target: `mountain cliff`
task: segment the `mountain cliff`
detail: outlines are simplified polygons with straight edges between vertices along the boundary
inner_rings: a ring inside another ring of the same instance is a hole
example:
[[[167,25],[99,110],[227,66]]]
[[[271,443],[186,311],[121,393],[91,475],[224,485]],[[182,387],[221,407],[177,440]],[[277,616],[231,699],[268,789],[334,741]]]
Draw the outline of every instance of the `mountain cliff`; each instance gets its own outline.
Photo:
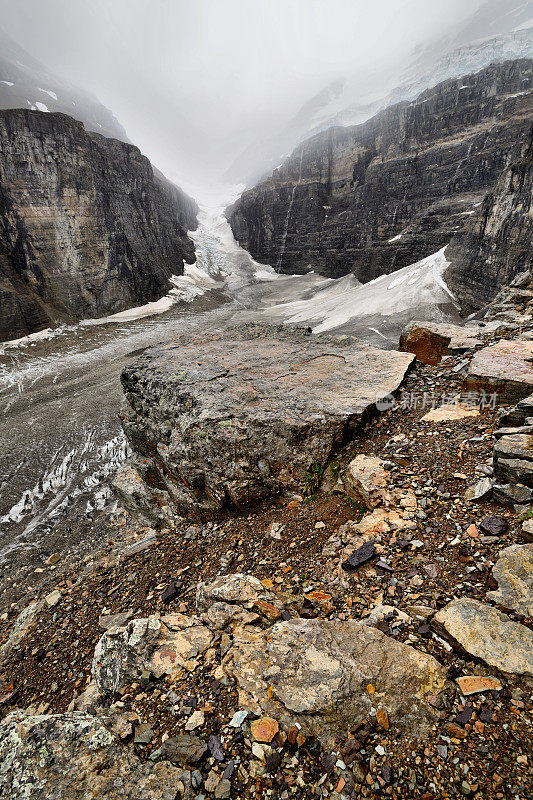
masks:
[[[18,110],[0,111],[0,340],[16,338],[60,321],[102,316],[158,299],[168,291],[170,275],[183,273],[183,264],[194,262],[194,247],[185,230],[196,225],[195,203],[162,178],[155,177],[151,164],[136,147],[86,131],[82,124],[65,115]]]
[[[444,82],[422,94],[413,102],[397,103],[361,125],[346,128],[334,127],[306,141],[269,178],[247,192],[227,212],[235,237],[257,260],[270,263],[281,273],[298,273],[312,269],[333,278],[351,272],[364,282],[422,259],[447,244],[494,185],[507,164],[520,153],[531,127],[533,61],[521,59],[491,66],[475,74]]]
[[[525,286],[533,279],[533,130],[532,126],[519,154],[503,172],[493,191],[488,194],[477,214],[467,223],[465,230],[456,235],[445,253],[452,263],[445,275],[447,283],[462,301],[464,310],[470,311],[478,309],[493,299],[496,289],[515,282]]]

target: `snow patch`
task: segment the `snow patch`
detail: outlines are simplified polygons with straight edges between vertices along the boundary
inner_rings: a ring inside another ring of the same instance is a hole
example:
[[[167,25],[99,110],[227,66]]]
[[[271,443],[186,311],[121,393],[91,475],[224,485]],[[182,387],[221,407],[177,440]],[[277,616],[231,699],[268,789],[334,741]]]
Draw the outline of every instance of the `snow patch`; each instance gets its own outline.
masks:
[[[55,92],[38,87],[38,90],[48,95],[53,99],[57,101],[59,99],[58,98]]]
[[[14,83],[9,81],[3,80],[1,80],[0,83],[2,83],[6,85],[11,87],[14,86]]]
[[[49,112],[47,105],[39,101],[35,101],[35,109],[40,111],[43,112]]]
[[[455,298],[447,286],[442,276],[449,264],[443,249],[413,264],[399,270],[393,275],[383,275],[361,286],[352,275],[331,281],[325,288],[319,288],[310,299],[278,304],[264,310],[265,316],[273,316],[289,324],[306,323],[312,326],[314,334],[337,328],[352,320],[373,316],[387,317],[407,311],[417,311],[425,307],[455,302]]]
[[[398,241],[402,238],[403,234],[401,233],[387,240],[387,243],[392,243]]]

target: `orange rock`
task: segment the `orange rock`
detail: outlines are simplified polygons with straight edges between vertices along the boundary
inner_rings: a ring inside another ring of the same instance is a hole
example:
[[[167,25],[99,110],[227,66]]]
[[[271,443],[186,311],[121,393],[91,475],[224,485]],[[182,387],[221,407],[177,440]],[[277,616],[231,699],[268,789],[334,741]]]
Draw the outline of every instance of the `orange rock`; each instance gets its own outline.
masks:
[[[374,694],[375,692],[375,688],[372,684],[368,684],[367,686],[367,690],[369,694]]]
[[[288,733],[287,738],[290,744],[295,744],[298,736],[299,730],[296,726],[292,726],[289,730]]]
[[[274,582],[270,579],[262,579],[261,582],[267,589],[274,589],[275,587]]]
[[[456,681],[464,697],[465,696],[486,691],[494,690],[499,691],[502,687],[498,679],[495,678],[473,675],[456,678]]]
[[[297,742],[298,747],[302,747],[306,740],[306,736],[300,731],[297,736],[296,742]]]
[[[261,742],[270,743],[276,735],[279,729],[278,721],[270,717],[262,717],[262,718],[255,720],[251,723],[251,733],[255,740]]]
[[[476,525],[472,524],[467,528],[466,533],[470,538],[478,538],[479,536],[479,531]]]
[[[447,723],[446,728],[449,735],[457,739],[463,739],[467,737],[466,731],[458,725],[454,723]]]
[[[344,788],[346,785],[346,781],[341,777],[338,782],[336,786],[336,792],[341,793]]]
[[[276,620],[280,618],[281,612],[279,608],[270,603],[266,601],[260,600],[256,600],[254,605],[260,613],[272,620]]]
[[[383,729],[388,730],[389,724],[388,715],[386,709],[379,707],[376,713],[376,718],[378,723]]]
[[[423,323],[417,323],[413,322],[406,328],[402,332],[399,344],[399,350],[414,353],[419,361],[426,364],[435,365],[439,363],[442,359],[443,355],[447,354],[449,345],[451,341],[451,336],[432,325],[428,327]]]

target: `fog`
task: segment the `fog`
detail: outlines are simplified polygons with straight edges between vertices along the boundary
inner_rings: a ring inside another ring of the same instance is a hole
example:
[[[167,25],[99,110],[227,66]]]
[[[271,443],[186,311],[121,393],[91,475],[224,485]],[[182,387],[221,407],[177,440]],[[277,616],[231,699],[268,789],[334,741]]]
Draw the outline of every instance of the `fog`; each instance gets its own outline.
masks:
[[[67,0],[0,0],[1,24],[20,45],[58,74],[94,93],[117,117],[134,143],[169,176],[199,197],[220,181],[221,177],[245,148],[287,124],[303,104],[334,80],[348,80],[363,100],[391,88],[416,48],[442,39],[481,5],[481,0],[261,0]]]

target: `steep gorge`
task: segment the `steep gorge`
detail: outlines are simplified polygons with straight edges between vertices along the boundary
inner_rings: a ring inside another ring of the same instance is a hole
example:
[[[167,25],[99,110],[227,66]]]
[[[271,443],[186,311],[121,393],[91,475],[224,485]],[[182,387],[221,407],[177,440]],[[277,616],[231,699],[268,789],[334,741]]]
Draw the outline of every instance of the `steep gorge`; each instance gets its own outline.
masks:
[[[17,338],[58,322],[103,316],[158,299],[170,289],[169,276],[183,274],[184,262],[194,263],[194,247],[186,231],[196,227],[196,204],[161,176],[155,175],[151,164],[136,147],[86,131],[81,123],[65,115],[18,110],[0,111],[0,340]]]
[[[443,82],[411,103],[400,103],[381,112],[363,124],[346,128],[334,127],[302,143],[271,176],[243,194],[227,213],[235,237],[257,260],[274,264],[281,273],[300,273],[312,269],[331,278],[351,273],[364,282],[422,259],[448,243],[490,191],[506,167],[519,156],[529,135],[531,122],[533,62],[527,58],[490,66],[475,74]]]

